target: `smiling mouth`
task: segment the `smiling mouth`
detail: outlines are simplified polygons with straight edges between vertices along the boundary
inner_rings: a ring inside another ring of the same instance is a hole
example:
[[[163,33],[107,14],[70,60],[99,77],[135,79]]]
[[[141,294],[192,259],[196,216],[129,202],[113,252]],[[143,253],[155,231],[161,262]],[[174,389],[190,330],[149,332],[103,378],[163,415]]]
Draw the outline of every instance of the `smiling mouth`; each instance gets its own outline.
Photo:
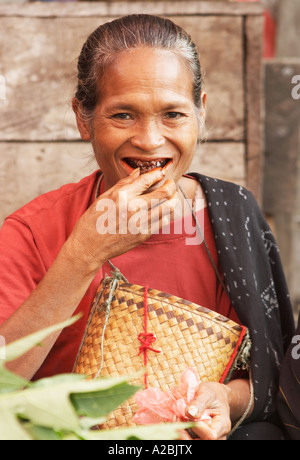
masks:
[[[147,161],[129,158],[125,158],[124,160],[130,168],[135,169],[140,168],[140,174],[144,174],[156,168],[162,168],[166,167],[171,160],[169,159],[162,159]]]

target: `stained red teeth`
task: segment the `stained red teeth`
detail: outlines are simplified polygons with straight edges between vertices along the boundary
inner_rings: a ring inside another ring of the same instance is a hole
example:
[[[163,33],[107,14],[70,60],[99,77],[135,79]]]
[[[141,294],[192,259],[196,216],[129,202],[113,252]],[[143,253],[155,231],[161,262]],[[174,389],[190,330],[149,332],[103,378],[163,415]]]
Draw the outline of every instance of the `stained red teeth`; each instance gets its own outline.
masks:
[[[139,160],[128,158],[124,159],[128,165],[134,169],[139,168],[140,168],[140,173],[143,174],[152,170],[152,169],[159,168],[163,168],[169,161],[169,159],[157,160],[147,161]]]

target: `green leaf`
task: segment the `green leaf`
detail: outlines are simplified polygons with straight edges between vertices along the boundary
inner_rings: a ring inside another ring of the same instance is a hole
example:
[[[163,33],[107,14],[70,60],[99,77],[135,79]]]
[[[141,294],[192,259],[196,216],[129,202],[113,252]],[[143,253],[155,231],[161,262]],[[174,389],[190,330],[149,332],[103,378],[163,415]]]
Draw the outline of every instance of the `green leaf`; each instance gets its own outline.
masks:
[[[4,393],[13,392],[21,388],[26,387],[30,385],[30,383],[24,379],[9,371],[5,368],[4,367],[0,367],[0,394]]]
[[[66,433],[53,430],[54,429],[33,425],[33,424],[29,422],[30,423],[25,423],[23,424],[23,428],[29,433],[33,440],[46,441],[55,441],[64,440]]]
[[[16,432],[16,436],[27,439],[29,435],[17,419],[16,415],[22,415],[22,417],[28,419],[34,425],[53,429],[57,431],[74,432],[81,432],[82,428],[80,419],[73,404],[72,404],[70,395],[77,395],[87,393],[91,396],[94,392],[99,399],[99,392],[106,391],[112,387],[117,386],[126,381],[126,377],[105,379],[86,380],[82,380],[82,376],[75,376],[72,374],[54,378],[54,384],[51,386],[51,379],[45,379],[40,386],[36,385],[25,390],[0,396],[0,439],[11,439],[10,436],[14,438],[14,431]],[[6,423],[8,417],[11,424],[9,430]],[[98,406],[94,414],[97,416]]]
[[[192,423],[174,423],[160,424],[123,428],[116,428],[108,430],[90,431],[82,431],[76,434],[74,433],[60,432],[47,428],[37,426],[27,423],[26,428],[35,440],[111,440],[163,440],[175,440],[179,439],[179,431],[189,428],[192,428],[196,425]]]
[[[108,418],[105,416],[101,417],[81,417],[80,420],[81,429],[85,431],[86,430],[88,430],[96,426],[104,424]]]
[[[146,440],[174,440],[179,439],[179,431],[195,426],[195,423],[163,423],[161,424],[156,424],[150,425],[107,430],[91,431],[83,434],[86,440],[127,440],[131,439]]]
[[[58,375],[41,379],[31,384],[31,388],[48,388],[54,386],[52,385],[57,385],[66,383],[76,382],[84,380],[86,380],[86,376],[82,374],[60,374]]]
[[[5,367],[5,363],[17,359],[43,340],[52,333],[56,331],[64,328],[72,324],[78,320],[81,315],[78,315],[64,322],[55,325],[16,341],[10,344],[5,347],[5,353],[1,354],[6,358],[0,361],[0,394],[9,392],[13,392],[17,390],[31,385],[28,381],[6,369]]]
[[[134,394],[139,388],[128,383],[133,376],[113,378],[106,378],[87,380],[84,375],[66,374],[44,379],[34,383],[30,383],[8,371],[4,366],[5,362],[15,360],[34,346],[42,342],[45,337],[58,330],[68,326],[77,320],[79,316],[31,335],[11,344],[6,347],[6,360],[0,363],[0,440],[76,440],[80,439],[93,440],[124,440],[129,439],[152,440],[179,439],[178,431],[194,425],[178,423],[131,427],[120,429],[96,431],[87,429],[93,425],[103,422],[106,415]]]
[[[4,360],[0,360],[0,367],[4,365],[2,361],[7,362],[12,361],[18,358],[24,354],[35,346],[39,344],[47,337],[56,331],[61,330],[69,326],[77,321],[82,315],[80,314],[58,324],[54,325],[32,334],[18,340],[10,344],[6,345],[5,350],[5,354],[6,356]]]
[[[71,400],[76,409],[77,413],[88,417],[101,417],[107,415],[138,391],[140,387],[129,385],[126,381],[119,384],[98,392],[79,394],[71,394]]]

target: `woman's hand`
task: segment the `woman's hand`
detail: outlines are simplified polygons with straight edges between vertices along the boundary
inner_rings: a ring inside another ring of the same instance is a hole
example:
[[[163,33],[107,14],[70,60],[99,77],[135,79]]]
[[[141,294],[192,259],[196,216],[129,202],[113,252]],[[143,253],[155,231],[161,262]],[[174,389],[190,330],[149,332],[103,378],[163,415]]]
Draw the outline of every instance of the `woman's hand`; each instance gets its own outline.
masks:
[[[132,249],[149,238],[154,233],[169,222],[173,215],[172,204],[177,193],[175,181],[169,180],[153,190],[152,187],[164,179],[164,170],[156,169],[139,176],[139,170],[134,171],[131,175],[121,180],[114,186],[100,196],[78,221],[71,235],[65,245],[64,249],[72,259],[80,260],[83,267],[87,267],[87,273],[95,272],[109,259],[120,255]],[[134,215],[140,216],[135,220]]]
[[[187,417],[192,421],[199,419],[204,412],[206,410],[211,417],[210,421],[197,422],[197,424],[192,430],[195,437],[189,435],[187,431],[183,434],[181,439],[191,439],[195,438],[203,440],[225,440],[232,428],[232,424],[240,419],[248,407],[250,400],[250,386],[248,380],[240,379],[231,381],[226,385],[215,382],[209,382],[201,384],[196,398],[189,405],[186,412]],[[249,415],[250,415],[252,408],[250,408]]]

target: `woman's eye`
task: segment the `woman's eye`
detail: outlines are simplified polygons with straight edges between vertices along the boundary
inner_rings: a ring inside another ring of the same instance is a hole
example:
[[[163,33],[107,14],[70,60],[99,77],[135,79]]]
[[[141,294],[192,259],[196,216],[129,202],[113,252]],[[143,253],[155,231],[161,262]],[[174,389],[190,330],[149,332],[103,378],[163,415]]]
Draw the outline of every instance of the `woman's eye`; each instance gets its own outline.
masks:
[[[116,113],[118,114],[114,114],[113,117],[113,118],[121,120],[130,120],[131,118],[129,114],[127,113]]]
[[[179,112],[169,112],[166,114],[166,118],[170,119],[174,119],[174,120],[182,118],[185,115]]]

